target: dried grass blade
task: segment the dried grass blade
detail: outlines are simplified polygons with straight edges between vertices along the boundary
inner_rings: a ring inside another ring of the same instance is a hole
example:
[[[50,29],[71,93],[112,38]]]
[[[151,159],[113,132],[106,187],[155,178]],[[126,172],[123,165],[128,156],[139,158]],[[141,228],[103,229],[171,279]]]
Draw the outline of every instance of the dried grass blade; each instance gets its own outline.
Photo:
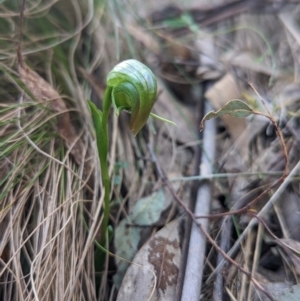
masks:
[[[83,152],[83,146],[82,141],[78,138],[75,127],[72,125],[69,112],[67,107],[65,103],[59,94],[50,84],[34,71],[27,66],[23,64],[19,64],[19,72],[21,81],[25,84],[29,91],[38,101],[43,102],[49,102],[52,110],[59,113],[57,120],[57,128],[60,135],[64,140],[66,144],[74,158],[77,164],[80,165]]]

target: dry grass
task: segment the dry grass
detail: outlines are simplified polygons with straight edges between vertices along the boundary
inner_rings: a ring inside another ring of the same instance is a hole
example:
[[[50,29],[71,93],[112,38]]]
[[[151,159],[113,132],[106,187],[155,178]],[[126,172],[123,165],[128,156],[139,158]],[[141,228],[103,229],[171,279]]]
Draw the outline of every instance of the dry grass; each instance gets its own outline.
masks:
[[[97,300],[99,285],[96,285],[94,257],[94,239],[99,229],[101,218],[100,212],[102,201],[99,197],[100,185],[100,175],[86,102],[87,95],[91,93],[77,68],[88,63],[90,71],[99,66],[101,61],[98,53],[82,49],[84,43],[88,48],[88,43],[98,43],[100,39],[94,31],[86,39],[81,38],[82,32],[96,22],[92,15],[97,7],[90,1],[40,3],[33,1],[27,2],[24,16],[22,51],[29,70],[33,67],[37,72],[33,80],[24,82],[24,75],[19,79],[15,71],[16,53],[11,43],[6,43],[10,38],[16,45],[18,40],[18,17],[20,8],[17,1],[13,1],[9,4],[3,3],[0,8],[3,13],[1,21],[15,27],[14,31],[2,32],[2,59],[1,63],[2,75],[1,89],[2,93],[1,116],[1,240],[0,248],[1,260],[1,279],[0,294],[2,300]],[[58,89],[62,96],[60,102],[63,106],[52,107],[55,102],[50,98]],[[76,129],[71,138],[70,128]],[[44,93],[47,89],[51,91],[50,96]],[[46,83],[39,77],[45,77]],[[77,146],[77,154],[73,151]]]
[[[187,202],[195,169],[199,170],[196,148],[202,145],[197,134],[196,110],[200,105],[199,83],[208,80],[227,79],[216,84],[217,94],[206,95],[216,108],[232,98],[241,98],[257,110],[262,109],[256,95],[246,84],[250,80],[263,96],[283,131],[290,158],[289,167],[291,171],[299,160],[299,66],[298,56],[300,41],[298,27],[283,15],[244,15],[207,27],[198,24],[186,16],[152,23],[143,6],[139,9],[136,1],[116,2],[73,0],[47,1],[27,0],[24,16],[22,50],[25,67],[35,71],[34,80],[26,81],[17,61],[16,47],[19,40],[19,17],[20,9],[18,1],[0,2],[0,70],[1,74],[0,139],[0,300],[81,300],[115,300],[117,294],[112,278],[117,268],[113,256],[107,257],[104,270],[99,267],[99,250],[96,244],[102,219],[101,176],[86,99],[91,99],[100,106],[107,72],[118,60],[130,57],[143,58],[184,103],[177,103],[166,91],[166,85],[160,84],[161,94],[155,106],[156,112],[178,123],[177,128],[152,121],[138,137],[134,138],[128,130],[128,117],[125,113],[118,118],[112,114],[111,119],[109,164],[113,185],[110,221],[113,229],[129,216],[137,201],[161,187],[147,149],[148,142],[152,145],[159,161],[170,179],[177,178],[173,182],[182,199]],[[211,213],[221,213],[241,204],[246,204],[278,177],[285,166],[279,142],[272,127],[259,118],[249,119],[237,123],[229,120],[218,121],[217,151],[212,178],[214,186]],[[289,262],[289,256],[280,253],[287,263],[285,274],[281,263],[279,270],[267,273],[261,258],[273,255],[275,247],[262,224],[246,235],[240,251],[233,258],[265,286],[287,280],[296,283],[299,277]],[[299,178],[294,178],[282,196],[290,205],[278,201],[273,210],[268,202],[278,192],[276,187],[253,209],[257,212],[268,207],[264,214],[265,221],[280,237],[298,240]],[[210,244],[206,256],[202,294],[203,300],[209,300],[218,290],[225,291],[232,300],[257,300],[258,293],[245,275],[231,266],[220,288],[214,288],[210,274],[215,276],[217,263],[222,259]],[[230,220],[226,252],[250,222],[249,216],[238,216]],[[222,241],[224,225],[217,219],[210,222],[211,234],[218,243]],[[170,209],[157,228],[174,217],[174,212]],[[156,7],[159,14],[162,7]],[[58,100],[59,106],[52,105]]]

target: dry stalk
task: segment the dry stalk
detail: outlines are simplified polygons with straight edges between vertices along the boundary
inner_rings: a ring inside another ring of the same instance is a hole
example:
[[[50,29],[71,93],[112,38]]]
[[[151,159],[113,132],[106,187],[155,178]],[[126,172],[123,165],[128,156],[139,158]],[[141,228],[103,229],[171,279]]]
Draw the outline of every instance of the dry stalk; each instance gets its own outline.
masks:
[[[236,267],[236,268],[249,277],[250,281],[252,281],[255,286],[262,292],[272,301],[274,301],[273,297],[269,293],[252,277],[251,273],[247,271],[239,264],[229,256],[223,251],[209,234],[208,232],[204,230],[199,222],[191,210],[187,207],[174,190],[168,179],[164,173],[152,149],[151,145],[148,145],[148,148],[152,161],[155,165],[160,179],[166,186],[179,206],[183,208],[188,215],[199,228],[210,243],[215,247],[218,252],[222,254],[225,260],[226,260]]]

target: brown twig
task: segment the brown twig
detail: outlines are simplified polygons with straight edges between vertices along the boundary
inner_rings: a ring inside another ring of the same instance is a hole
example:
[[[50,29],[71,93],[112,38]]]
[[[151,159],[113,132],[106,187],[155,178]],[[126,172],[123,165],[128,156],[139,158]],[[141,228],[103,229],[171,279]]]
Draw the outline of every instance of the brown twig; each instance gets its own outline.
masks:
[[[249,278],[257,288],[267,296],[270,300],[274,301],[273,297],[269,293],[252,277],[251,273],[247,271],[239,264],[231,258],[223,251],[209,234],[202,228],[200,223],[197,220],[193,213],[184,203],[178,196],[174,190],[168,179],[164,173],[156,157],[150,144],[147,145],[153,164],[154,162],[158,175],[161,180],[166,186],[177,203],[181,206],[202,232],[209,242],[215,247],[217,251],[221,253],[223,257],[243,273],[249,277]]]
[[[255,112],[256,115],[260,115],[264,116],[270,120],[273,125],[280,140],[281,145],[284,153],[285,161],[285,168],[284,172],[282,176],[283,180],[287,177],[289,171],[288,170],[288,163],[289,161],[287,149],[282,133],[276,121],[268,109],[264,100],[256,89],[253,84],[249,82],[250,87],[252,88],[259,98],[266,110],[268,114],[269,115],[266,115],[260,112]]]
[[[266,110],[267,114],[252,110],[252,114],[263,116],[270,120],[274,127],[280,142],[283,152],[285,161],[285,165],[284,170],[282,176],[266,189],[259,195],[245,206],[239,209],[223,213],[216,214],[205,216],[196,216],[196,218],[208,218],[212,219],[215,218],[219,218],[230,215],[236,215],[245,213],[264,196],[271,191],[274,187],[283,182],[287,176],[289,172],[288,165],[289,159],[286,145],[284,141],[283,135],[276,121],[269,111],[265,102],[252,83],[249,83],[250,87],[252,88],[259,98]]]
[[[233,210],[228,212],[220,213],[204,216],[195,216],[196,219],[203,218],[210,218],[208,219],[220,218],[226,216],[233,215],[237,215],[242,214],[248,212],[251,207],[256,203],[264,196],[268,193],[275,187],[279,184],[282,183],[285,177],[282,176],[272,184],[253,200],[250,202],[245,206],[239,209]]]
[[[276,242],[284,248],[286,248],[293,252],[298,258],[300,254],[299,252],[288,245],[282,242],[282,240],[275,235],[271,230],[263,219],[252,212],[249,212],[248,214],[253,217],[257,219],[266,229],[269,233],[276,241]]]

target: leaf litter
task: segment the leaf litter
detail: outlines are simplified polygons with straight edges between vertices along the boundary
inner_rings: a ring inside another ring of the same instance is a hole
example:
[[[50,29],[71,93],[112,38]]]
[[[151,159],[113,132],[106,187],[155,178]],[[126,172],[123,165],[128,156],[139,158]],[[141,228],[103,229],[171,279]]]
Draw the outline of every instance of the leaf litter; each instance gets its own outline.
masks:
[[[247,84],[250,80],[261,95],[272,115],[282,130],[289,157],[289,170],[293,172],[299,161],[299,92],[297,88],[298,78],[299,25],[296,17],[300,7],[288,5],[280,12],[270,3],[262,5],[259,15],[255,4],[245,1],[238,10],[236,4],[206,7],[196,3],[166,7],[149,3],[146,11],[140,12],[148,21],[132,17],[132,2],[128,1],[117,15],[110,6],[108,13],[114,15],[113,21],[121,13],[128,26],[114,28],[108,19],[101,19],[103,7],[93,4],[92,9],[100,22],[95,20],[69,43],[51,47],[40,39],[35,42],[36,51],[32,51],[32,41],[25,35],[24,45],[31,50],[25,58],[27,64],[20,67],[20,78],[27,87],[15,89],[17,81],[7,70],[1,91],[7,97],[1,107],[1,238],[1,282],[5,283],[0,292],[2,300],[37,297],[41,300],[116,300],[173,300],[180,299],[180,284],[184,274],[185,238],[190,237],[184,208],[164,204],[165,190],[149,157],[147,143],[152,145],[162,168],[171,180],[174,175],[186,183],[175,187],[176,191],[185,204],[193,203],[198,183],[190,176],[199,176],[198,147],[202,145],[196,120],[202,120],[200,98],[213,104],[213,112],[207,118],[221,116],[217,120],[217,153],[213,166],[211,214],[218,214],[241,208],[253,200],[282,174],[284,167],[284,155],[274,126],[261,116],[251,114],[252,110],[266,113],[257,94]],[[92,88],[95,83],[105,84],[104,76],[116,60],[115,48],[121,50],[121,59],[131,57],[134,50],[163,80],[156,111],[177,123],[177,128],[157,122],[150,123],[136,139],[130,136],[126,114],[121,115],[118,123],[112,118],[110,169],[115,180],[112,202],[111,223],[113,227],[114,246],[105,271],[100,276],[94,265],[96,249],[92,239],[97,239],[101,205],[100,192],[100,175],[88,119],[82,108],[89,97],[99,104],[102,92]],[[297,256],[284,250],[264,229],[264,223],[287,245],[298,251],[299,178],[293,177],[276,204],[264,212],[261,222],[245,235],[239,251],[232,255],[238,265],[245,267],[275,300],[298,300]],[[226,265],[222,273],[216,272],[224,257],[212,242],[207,242],[200,299],[204,299],[269,300],[264,293],[251,284],[250,278],[234,266]],[[228,252],[253,219],[252,214],[242,214],[209,220],[209,233],[224,252]],[[59,37],[61,25],[54,12],[62,5],[76,17],[72,22],[80,27],[82,19],[91,15],[88,7],[79,0],[67,4],[64,0],[59,4],[51,3],[50,16],[47,20]],[[158,197],[160,210],[148,206],[138,210],[141,214],[138,223],[132,215],[142,201],[163,191],[164,197]],[[278,192],[278,184],[249,209],[249,213],[259,214],[269,203],[270,198]],[[3,44],[2,71],[12,68],[10,44]],[[119,296],[111,281],[126,261],[122,274],[129,265],[123,281],[119,279]],[[12,23],[16,22],[9,12],[18,17],[19,10],[1,3]],[[44,58],[49,57],[51,70],[45,70]],[[103,49],[103,42],[108,51],[101,57],[96,49]],[[224,106],[234,98],[233,107],[224,111]],[[34,32],[34,19],[25,24]],[[35,7],[29,2],[30,13],[38,13]],[[141,234],[146,224],[149,229],[147,235]],[[105,43],[102,35],[104,26],[107,34]],[[236,117],[248,117],[240,119],[224,115],[229,112]],[[20,106],[20,89],[25,98]],[[20,120],[23,131],[18,128],[16,120]],[[68,61],[76,65],[75,69],[69,68]],[[63,60],[57,58],[64,53],[68,53]],[[133,38],[129,44],[128,31]],[[66,104],[67,97],[73,99]]]

